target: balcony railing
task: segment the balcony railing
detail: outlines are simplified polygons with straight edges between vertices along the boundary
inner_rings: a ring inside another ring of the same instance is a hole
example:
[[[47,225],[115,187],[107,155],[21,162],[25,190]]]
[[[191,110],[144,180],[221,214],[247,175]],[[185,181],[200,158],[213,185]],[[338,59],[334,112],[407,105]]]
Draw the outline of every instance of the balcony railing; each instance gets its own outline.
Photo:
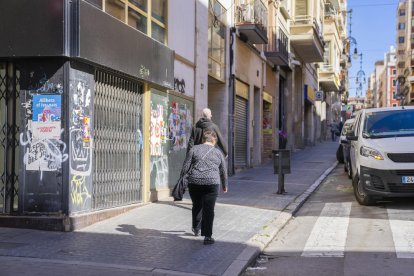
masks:
[[[325,18],[330,17],[335,17],[337,15],[337,11],[332,7],[333,6],[329,4],[325,4]]]
[[[330,72],[334,73],[334,69],[333,65],[327,64],[322,64],[320,68],[320,71],[323,72]]]
[[[321,84],[325,89],[342,93],[345,89],[345,82],[343,82],[340,78],[340,70],[334,66],[330,64],[325,63],[320,65],[319,71],[320,75],[319,74]]]
[[[290,8],[289,3],[290,5],[290,0],[281,0],[280,4],[280,8],[281,12],[286,16],[284,17],[290,18]]]
[[[277,65],[284,66],[288,66],[289,62],[289,56],[288,49],[289,41],[287,35],[279,28],[273,27],[269,27],[269,31],[268,33],[269,39],[269,43],[265,47],[265,54],[268,59]]]
[[[315,17],[308,15],[301,15],[294,17],[294,18],[291,23],[292,23],[293,26],[308,25],[313,25],[314,28],[320,39],[323,40],[323,32],[320,24]]]
[[[238,5],[236,9],[236,23],[250,23],[260,25],[263,30],[267,30],[267,16],[268,12],[266,7],[261,0],[254,0],[246,1],[240,0]]]
[[[236,26],[238,29],[241,36],[255,44],[267,44],[267,20],[268,12],[266,7],[264,3],[260,0],[237,0],[238,3],[236,7]]]

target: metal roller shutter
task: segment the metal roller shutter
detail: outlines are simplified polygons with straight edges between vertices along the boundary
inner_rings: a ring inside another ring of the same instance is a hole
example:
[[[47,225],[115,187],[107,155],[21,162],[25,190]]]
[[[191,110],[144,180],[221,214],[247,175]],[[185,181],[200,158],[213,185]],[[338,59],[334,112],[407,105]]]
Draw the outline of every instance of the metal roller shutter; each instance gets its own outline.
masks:
[[[94,106],[95,117],[94,132],[95,145],[93,154],[94,160],[93,205],[94,209],[101,209],[127,205],[141,201],[141,150],[140,146],[142,142],[142,85],[137,82],[131,81],[107,72],[97,71],[95,75],[96,87]]]
[[[238,168],[243,167],[247,167],[247,136],[248,134],[247,119],[248,101],[241,97],[236,96],[235,105],[235,117],[234,121],[235,123],[235,167]]]

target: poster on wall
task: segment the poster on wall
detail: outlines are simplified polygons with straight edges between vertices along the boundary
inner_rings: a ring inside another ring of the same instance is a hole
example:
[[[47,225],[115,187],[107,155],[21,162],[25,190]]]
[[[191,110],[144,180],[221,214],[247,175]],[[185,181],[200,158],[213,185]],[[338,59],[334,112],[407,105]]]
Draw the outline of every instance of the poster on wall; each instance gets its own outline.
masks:
[[[32,139],[40,140],[43,139],[60,139],[61,129],[61,95],[33,95],[32,114]]]
[[[172,187],[177,181],[179,177],[184,159],[186,155],[189,138],[193,121],[193,102],[182,97],[175,95],[153,90],[151,94],[151,111],[150,134],[151,164],[151,189],[162,189]]]
[[[170,112],[168,121],[169,125],[169,139],[171,142],[171,151],[179,151],[187,148],[187,141],[189,137],[189,128],[191,128],[192,120],[191,111],[186,104],[179,103],[175,101],[170,101]]]
[[[150,132],[150,148],[151,156],[164,156],[164,148],[166,141],[166,127],[164,119],[164,104],[154,104],[151,111]]]

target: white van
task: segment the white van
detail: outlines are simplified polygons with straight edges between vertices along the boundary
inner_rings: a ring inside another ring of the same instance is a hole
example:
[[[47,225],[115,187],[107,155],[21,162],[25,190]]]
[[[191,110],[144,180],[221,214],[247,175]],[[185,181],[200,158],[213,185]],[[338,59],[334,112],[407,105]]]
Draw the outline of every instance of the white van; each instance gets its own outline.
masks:
[[[350,152],[352,171],[352,179],[355,197],[361,205],[369,205],[374,204],[377,199],[388,197],[414,197],[414,106],[409,106],[405,107],[379,108],[361,110],[355,119],[354,130],[347,135],[347,139],[351,141],[351,147]]]

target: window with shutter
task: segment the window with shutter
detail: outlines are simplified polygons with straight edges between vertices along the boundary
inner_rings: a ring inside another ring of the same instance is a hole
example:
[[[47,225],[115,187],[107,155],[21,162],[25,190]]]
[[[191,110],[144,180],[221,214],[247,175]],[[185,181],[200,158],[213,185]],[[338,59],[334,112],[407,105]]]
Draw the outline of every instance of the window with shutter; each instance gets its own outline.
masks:
[[[295,5],[295,16],[302,16],[307,15],[307,0],[296,0]]]

